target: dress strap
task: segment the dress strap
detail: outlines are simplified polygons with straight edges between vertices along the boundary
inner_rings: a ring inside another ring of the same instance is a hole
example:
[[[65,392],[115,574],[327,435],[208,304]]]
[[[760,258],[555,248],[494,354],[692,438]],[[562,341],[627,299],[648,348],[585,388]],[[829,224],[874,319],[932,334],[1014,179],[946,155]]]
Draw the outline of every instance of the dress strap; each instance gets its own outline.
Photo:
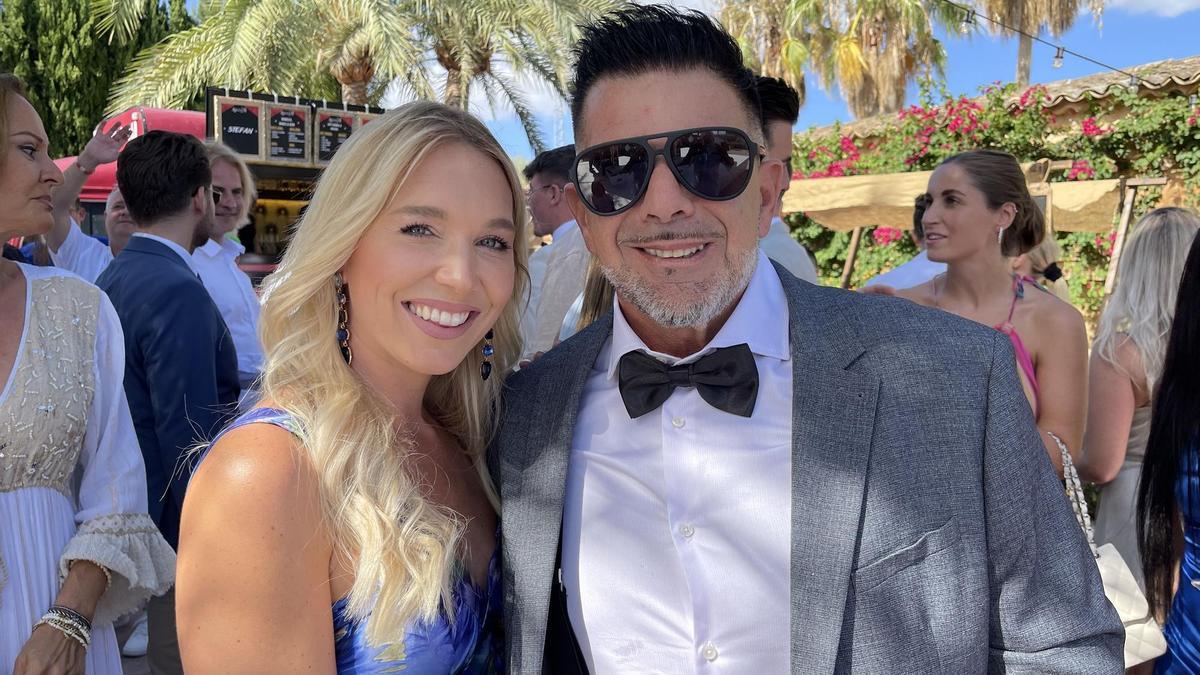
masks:
[[[244,413],[235,419],[217,434],[204,450],[199,459],[200,463],[211,449],[224,435],[233,430],[250,424],[259,423],[270,424],[281,428],[294,435],[299,436],[299,426],[291,413],[281,409],[265,407],[256,407]]]
[[[1025,297],[1025,281],[1036,285],[1036,281],[1031,278],[1013,274],[1013,297],[1006,322],[994,327],[1008,336],[1014,349],[1018,366],[1024,374],[1033,392],[1035,415],[1039,413],[1040,407],[1040,389],[1036,377],[1036,370],[1031,356],[1012,322],[1012,318],[1018,301]]]

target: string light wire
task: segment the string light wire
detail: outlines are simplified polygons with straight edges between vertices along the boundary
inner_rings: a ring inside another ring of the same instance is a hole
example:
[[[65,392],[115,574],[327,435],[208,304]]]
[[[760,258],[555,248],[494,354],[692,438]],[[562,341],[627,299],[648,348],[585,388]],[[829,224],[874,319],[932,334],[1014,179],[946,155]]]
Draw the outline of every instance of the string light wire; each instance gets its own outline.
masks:
[[[1128,76],[1130,80],[1130,86],[1137,87],[1141,80],[1136,74],[1110,65],[1088,56],[1024,31],[1018,28],[1011,27],[985,13],[979,13],[972,7],[960,4],[951,0],[938,0],[942,3],[956,8],[964,13],[964,18],[963,26],[974,24],[974,17],[981,17],[991,23],[1011,33],[1015,33],[1042,44],[1056,49],[1055,63],[1059,65],[1063,54],[1068,54],[1113,72]]]

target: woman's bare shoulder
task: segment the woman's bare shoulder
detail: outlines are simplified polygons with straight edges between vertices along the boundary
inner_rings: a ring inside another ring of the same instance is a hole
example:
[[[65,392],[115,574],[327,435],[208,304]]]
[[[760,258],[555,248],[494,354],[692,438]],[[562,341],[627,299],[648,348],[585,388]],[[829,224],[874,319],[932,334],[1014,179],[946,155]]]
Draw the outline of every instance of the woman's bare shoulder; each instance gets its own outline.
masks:
[[[250,525],[256,520],[275,521],[282,516],[305,519],[316,514],[319,501],[319,481],[299,439],[284,428],[269,423],[251,423],[229,430],[210,447],[190,481],[187,494],[187,504],[207,512],[232,513],[239,516],[239,521]],[[252,513],[239,512],[244,509],[252,510]]]
[[[897,289],[895,294],[897,296],[925,306],[934,306],[935,297],[933,291],[935,283],[931,280],[910,288]]]

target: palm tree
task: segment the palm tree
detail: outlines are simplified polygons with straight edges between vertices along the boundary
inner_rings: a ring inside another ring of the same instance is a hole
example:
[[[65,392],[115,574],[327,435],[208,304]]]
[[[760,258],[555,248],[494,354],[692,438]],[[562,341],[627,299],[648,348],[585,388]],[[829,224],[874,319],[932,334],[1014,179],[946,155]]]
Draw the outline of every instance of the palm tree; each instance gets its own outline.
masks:
[[[207,85],[340,100],[356,104],[378,103],[390,85],[398,86],[414,97],[442,100],[466,109],[472,84],[478,81],[493,108],[507,103],[517,113],[535,150],[543,148],[533,115],[515,79],[530,74],[564,96],[569,70],[568,56],[578,23],[621,4],[626,0],[201,0],[199,24],[143,52],[112,92],[109,109],[114,112],[133,105],[181,106]],[[93,0],[103,28],[119,39],[131,34],[154,0]],[[446,79],[437,84],[434,62],[446,71]]]
[[[1029,85],[1032,56],[1032,39],[1027,35],[1038,35],[1045,29],[1057,38],[1072,26],[1084,4],[1084,0],[984,0],[982,9],[995,20],[1011,28],[1019,29],[1023,34],[1001,28],[992,23],[993,30],[1003,35],[1020,35],[1016,73],[1016,82],[1021,86]],[[1086,5],[1098,22],[1101,18],[1104,7],[1104,0],[1087,0]]]
[[[819,45],[814,44],[822,33],[821,17],[826,3],[819,0],[798,0],[794,2],[783,2],[779,0],[726,0],[719,9],[719,18],[729,32],[737,37],[748,64],[760,74],[783,79],[798,92],[802,106],[806,100],[805,66],[809,63],[815,48],[819,51]]]
[[[827,89],[837,84],[856,118],[901,109],[908,83],[923,71],[942,72],[946,53],[932,31],[934,21],[945,24],[955,20],[943,4],[934,0],[724,0],[720,14],[732,33],[737,36],[751,62],[767,74],[783,78],[802,92],[805,68],[810,69]]]

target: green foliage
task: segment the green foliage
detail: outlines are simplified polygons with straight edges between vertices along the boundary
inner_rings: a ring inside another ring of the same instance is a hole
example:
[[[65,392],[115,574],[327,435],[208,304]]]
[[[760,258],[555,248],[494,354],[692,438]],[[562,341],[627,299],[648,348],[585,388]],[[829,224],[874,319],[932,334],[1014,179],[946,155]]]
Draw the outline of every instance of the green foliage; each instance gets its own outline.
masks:
[[[507,107],[516,112],[535,151],[544,145],[527,97],[519,85],[522,78],[545,84],[564,98],[571,65],[570,56],[580,23],[620,5],[626,0],[445,0],[414,2],[385,0],[205,0],[199,4],[199,22],[140,53],[111,91],[110,110],[139,104],[178,108],[202,93],[207,85],[377,105],[391,85],[414,97],[438,100],[467,109],[473,89],[481,91],[493,109]],[[137,26],[152,0],[90,0],[99,17],[102,33],[124,41]]]
[[[55,155],[76,155],[91,136],[96,124],[102,119],[110,85],[118,78],[136,53],[166,36],[179,19],[171,20],[166,6],[159,6],[140,24],[130,43],[117,44],[100,37],[95,18],[87,2],[67,2],[60,0],[4,0],[0,5],[0,71],[16,74],[24,80],[30,101],[42,116]],[[180,0],[172,0],[172,6],[185,4]]]
[[[794,136],[794,177],[799,179],[931,170],[952,154],[984,146],[1008,151],[1024,162],[1045,158],[1075,160],[1071,170],[1050,176],[1052,181],[1112,178],[1118,176],[1176,176],[1184,183],[1187,204],[1200,207],[1200,109],[1189,104],[1187,97],[1143,98],[1128,90],[1089,103],[1089,115],[1078,122],[1063,124],[1043,108],[1044,87],[1036,86],[1022,91],[1013,85],[985,87],[979,99],[944,97],[938,104],[926,88],[920,104],[901,110],[889,126],[864,140],[842,133],[840,127],[826,133],[811,132]],[[1093,319],[1103,303],[1105,277],[1115,234],[1058,232],[1055,236],[1064,252],[1060,263],[1075,305]],[[814,253],[823,283],[838,283],[848,253],[850,233],[832,233],[799,213],[787,217],[794,236]],[[915,252],[906,236],[900,239],[866,222],[851,282],[851,288],[911,257]],[[1134,208],[1134,219],[1155,207],[1162,189],[1140,189]]]

